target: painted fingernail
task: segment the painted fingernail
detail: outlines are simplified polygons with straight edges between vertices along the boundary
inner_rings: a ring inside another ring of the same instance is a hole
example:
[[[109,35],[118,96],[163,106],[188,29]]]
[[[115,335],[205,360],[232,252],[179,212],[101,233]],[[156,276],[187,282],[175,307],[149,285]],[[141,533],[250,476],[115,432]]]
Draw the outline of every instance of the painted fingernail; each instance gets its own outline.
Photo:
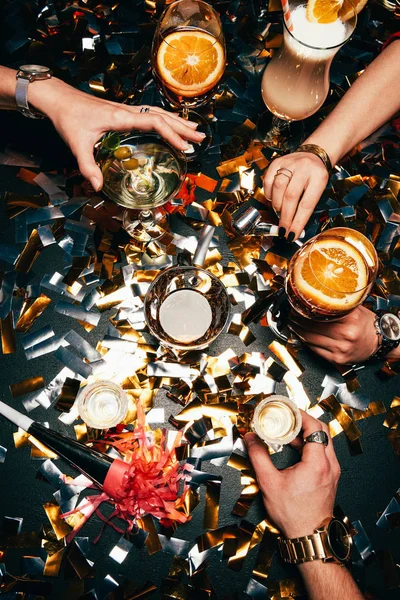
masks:
[[[286,232],[286,228],[282,227],[280,227],[278,231],[278,233],[279,237],[283,239],[285,236]]]
[[[294,232],[290,232],[288,235],[287,239],[290,243],[294,241],[295,235],[295,233]]]

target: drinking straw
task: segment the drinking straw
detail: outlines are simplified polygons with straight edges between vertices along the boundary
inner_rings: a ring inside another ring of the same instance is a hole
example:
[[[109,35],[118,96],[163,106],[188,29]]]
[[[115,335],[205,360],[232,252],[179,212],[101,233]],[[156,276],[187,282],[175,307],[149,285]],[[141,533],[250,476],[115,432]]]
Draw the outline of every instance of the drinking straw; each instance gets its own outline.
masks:
[[[284,19],[288,30],[292,32],[293,30],[293,24],[288,0],[281,0],[283,12],[284,14]]]

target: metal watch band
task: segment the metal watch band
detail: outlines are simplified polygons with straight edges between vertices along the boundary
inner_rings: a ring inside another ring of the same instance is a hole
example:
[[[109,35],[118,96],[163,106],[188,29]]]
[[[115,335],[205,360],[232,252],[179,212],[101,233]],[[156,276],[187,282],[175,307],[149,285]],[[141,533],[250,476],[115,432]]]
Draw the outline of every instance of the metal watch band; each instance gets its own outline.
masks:
[[[278,539],[278,546],[280,554],[284,562],[294,564],[302,563],[320,559],[325,560],[333,557],[327,546],[327,535],[326,531],[321,531],[323,532],[316,533],[299,538],[287,539],[280,537]]]
[[[380,326],[380,322],[382,315],[377,315],[375,319],[374,324],[376,332],[379,337],[379,345],[376,351],[370,356],[369,361],[377,361],[381,360],[385,358],[387,354],[396,348],[400,346],[400,340],[391,340],[384,335],[382,331]],[[397,315],[392,315],[395,317]]]
[[[20,67],[17,73],[16,78],[15,100],[18,110],[26,117],[34,119],[40,119],[45,118],[45,115],[31,108],[29,105],[27,97],[29,84],[34,82],[51,78],[52,74],[51,70],[40,66],[32,65],[33,68],[31,73],[22,70],[26,67]],[[46,71],[45,73],[35,72],[35,67]]]

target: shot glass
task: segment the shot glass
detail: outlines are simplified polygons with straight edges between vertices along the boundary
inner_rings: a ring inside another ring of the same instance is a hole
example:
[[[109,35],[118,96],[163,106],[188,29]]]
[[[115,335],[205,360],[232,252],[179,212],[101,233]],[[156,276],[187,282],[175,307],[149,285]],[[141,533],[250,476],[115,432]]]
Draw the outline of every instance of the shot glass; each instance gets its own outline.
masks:
[[[114,427],[123,421],[128,411],[128,398],[126,392],[118,385],[109,381],[100,381],[88,385],[80,390],[77,401],[78,410],[81,418],[88,426],[98,429],[105,429]]]
[[[252,429],[261,439],[275,450],[293,441],[300,432],[302,421],[299,409],[293,401],[286,397],[281,395],[273,395],[261,401],[256,407],[251,424]]]

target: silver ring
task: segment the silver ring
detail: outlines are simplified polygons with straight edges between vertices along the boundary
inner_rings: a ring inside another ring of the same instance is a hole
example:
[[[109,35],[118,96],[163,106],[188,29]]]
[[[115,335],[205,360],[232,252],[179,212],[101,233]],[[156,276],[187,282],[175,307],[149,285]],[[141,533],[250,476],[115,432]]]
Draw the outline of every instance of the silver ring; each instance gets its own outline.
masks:
[[[322,444],[327,447],[329,440],[328,436],[324,431],[320,430],[310,434],[310,435],[303,439],[304,444],[309,443],[315,443]]]
[[[141,107],[140,112],[141,113],[146,113],[150,112],[150,108],[148,107]]]

